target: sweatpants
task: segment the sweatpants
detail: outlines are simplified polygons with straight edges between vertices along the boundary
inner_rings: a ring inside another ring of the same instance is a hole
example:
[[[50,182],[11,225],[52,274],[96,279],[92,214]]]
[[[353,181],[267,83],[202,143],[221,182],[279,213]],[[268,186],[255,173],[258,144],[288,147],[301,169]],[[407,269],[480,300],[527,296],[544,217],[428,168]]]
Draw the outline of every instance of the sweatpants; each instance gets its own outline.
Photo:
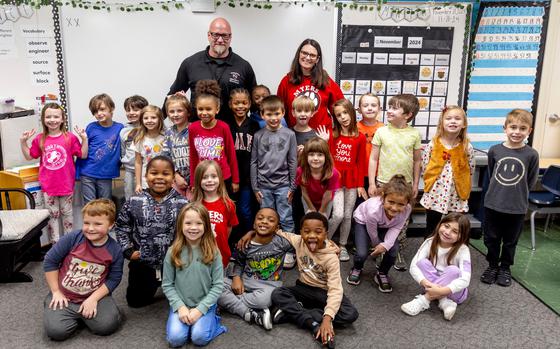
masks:
[[[323,321],[324,309],[327,303],[327,290],[305,284],[298,279],[295,285],[288,287],[284,286],[275,289],[272,294],[272,303],[276,306],[286,315],[288,321],[296,324],[298,327],[313,330],[310,326],[314,321],[319,324]],[[343,296],[340,307],[333,320],[333,325],[347,325],[353,323],[359,316],[357,309],[352,304],[350,300],[344,295]]]
[[[44,300],[44,325],[47,336],[54,340],[61,341],[70,337],[76,329],[80,321],[84,323],[90,330],[93,334],[104,336],[112,334],[119,328],[121,321],[121,316],[118,308],[113,298],[109,294],[99,301],[97,305],[97,312],[96,316],[90,319],[85,318],[78,312],[80,304],[69,302],[67,307],[55,310],[48,308],[53,296],[50,292]]]
[[[281,285],[281,281],[268,281],[258,280],[248,277],[243,276],[242,278],[245,291],[243,294],[238,295],[234,294],[231,288],[232,279],[225,277],[224,280],[224,289],[218,300],[218,305],[233,314],[235,314],[243,318],[246,313],[251,309],[263,309],[271,307],[271,295],[274,290]]]
[[[446,286],[461,276],[461,270],[457,266],[453,265],[446,267],[442,273],[439,273],[437,269],[433,265],[427,258],[418,261],[417,265],[423,275],[428,281],[441,286]],[[468,289],[466,288],[458,292],[446,296],[451,300],[459,304],[463,303],[466,299],[468,295]]]
[[[354,239],[356,249],[356,253],[354,255],[354,262],[353,269],[362,270],[367,259],[370,254],[369,248],[372,243],[365,224],[355,224]],[[399,248],[399,239],[397,238],[390,250],[384,253],[378,271],[384,274],[388,274],[391,267],[394,265]],[[378,228],[378,235],[379,241],[383,241],[384,237],[388,230],[387,228]]]
[[[157,290],[161,285],[161,280],[158,280],[156,274],[156,270],[141,261],[130,260],[129,265],[129,269],[128,284],[126,292],[126,299],[129,306],[135,308],[146,306],[154,302],[154,296]]]
[[[514,259],[516,247],[522,230],[525,214],[512,214],[499,212],[485,207],[484,224],[484,243],[488,250],[486,258],[490,266],[495,267],[501,266],[507,268],[514,264]]]

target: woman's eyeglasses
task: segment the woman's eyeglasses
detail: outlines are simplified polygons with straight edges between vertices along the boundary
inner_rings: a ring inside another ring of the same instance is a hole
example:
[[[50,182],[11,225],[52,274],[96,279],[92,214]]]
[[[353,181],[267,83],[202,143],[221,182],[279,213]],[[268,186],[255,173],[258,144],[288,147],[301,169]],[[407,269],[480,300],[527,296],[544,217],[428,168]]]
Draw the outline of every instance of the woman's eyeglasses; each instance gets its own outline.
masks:
[[[300,56],[305,57],[307,57],[313,60],[317,59],[319,56],[316,54],[307,52],[302,50],[301,52],[300,50]]]

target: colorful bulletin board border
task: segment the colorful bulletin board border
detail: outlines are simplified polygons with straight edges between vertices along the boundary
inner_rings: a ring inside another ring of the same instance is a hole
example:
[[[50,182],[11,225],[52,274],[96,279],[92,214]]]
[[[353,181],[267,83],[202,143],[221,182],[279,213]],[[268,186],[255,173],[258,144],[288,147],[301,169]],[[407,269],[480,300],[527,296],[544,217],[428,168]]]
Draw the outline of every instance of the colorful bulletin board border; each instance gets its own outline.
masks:
[[[504,2],[488,3],[481,3],[480,14],[476,26],[472,49],[470,77],[467,83],[466,103],[469,127],[468,128],[469,136],[474,147],[481,150],[487,150],[493,145],[505,140],[503,126],[506,114],[514,108],[526,109],[535,115],[538,99],[538,91],[544,51],[549,5],[545,3]]]

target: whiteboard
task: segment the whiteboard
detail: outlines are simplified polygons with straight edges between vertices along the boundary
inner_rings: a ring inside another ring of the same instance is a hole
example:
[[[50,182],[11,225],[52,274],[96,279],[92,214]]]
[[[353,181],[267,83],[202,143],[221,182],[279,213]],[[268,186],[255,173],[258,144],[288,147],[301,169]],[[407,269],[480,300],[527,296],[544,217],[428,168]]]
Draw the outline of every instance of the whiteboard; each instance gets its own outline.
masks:
[[[0,25],[0,98],[7,97],[14,98],[17,106],[30,109],[35,108],[36,98],[49,93],[58,95],[58,87],[55,37],[52,10],[51,6],[44,6],[38,10],[33,9],[29,18],[19,17],[15,22],[8,20]],[[15,7],[10,4],[5,7]]]
[[[85,11],[78,8],[63,7],[61,16],[67,85],[71,123],[83,126],[94,120],[88,109],[89,98],[103,91],[113,97],[116,105],[114,120],[122,122],[126,121],[122,104],[125,98],[134,94],[139,94],[147,98],[150,103],[161,106],[165,96],[174,80],[179,66],[183,59],[203,49],[208,45],[207,36],[208,26],[213,18],[224,17],[231,23],[233,36],[231,46],[236,53],[251,63],[259,84],[266,84],[274,94],[280,81],[288,71],[298,45],[306,38],[314,38],[320,43],[323,51],[325,69],[334,77],[336,48],[335,44],[336,30],[336,8],[311,5],[299,6],[275,4],[271,10],[220,6],[215,13],[191,13],[189,5],[185,3],[185,9],[167,12],[157,9],[153,12],[123,13],[119,11]]]

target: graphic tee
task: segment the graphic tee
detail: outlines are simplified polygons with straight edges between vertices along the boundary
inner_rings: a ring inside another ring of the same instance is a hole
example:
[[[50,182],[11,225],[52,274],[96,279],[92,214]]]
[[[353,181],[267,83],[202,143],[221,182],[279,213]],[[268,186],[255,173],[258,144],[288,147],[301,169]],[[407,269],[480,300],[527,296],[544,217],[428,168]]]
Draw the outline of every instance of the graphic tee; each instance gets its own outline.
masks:
[[[75,166],[73,156],[82,157],[81,145],[76,136],[69,132],[55,137],[47,136],[43,146],[43,150],[41,150],[40,143],[42,136],[41,134],[34,138],[30,150],[30,155],[34,158],[40,158],[39,179],[43,191],[50,196],[63,196],[72,195],[75,181]]]
[[[239,224],[236,214],[235,206],[233,202],[229,200],[227,208],[223,200],[221,198],[212,202],[208,202],[202,199],[202,204],[206,207],[209,213],[211,225],[215,235],[216,241],[222,257],[223,266],[226,267],[228,264],[231,256],[231,252],[228,243],[228,229]]]

